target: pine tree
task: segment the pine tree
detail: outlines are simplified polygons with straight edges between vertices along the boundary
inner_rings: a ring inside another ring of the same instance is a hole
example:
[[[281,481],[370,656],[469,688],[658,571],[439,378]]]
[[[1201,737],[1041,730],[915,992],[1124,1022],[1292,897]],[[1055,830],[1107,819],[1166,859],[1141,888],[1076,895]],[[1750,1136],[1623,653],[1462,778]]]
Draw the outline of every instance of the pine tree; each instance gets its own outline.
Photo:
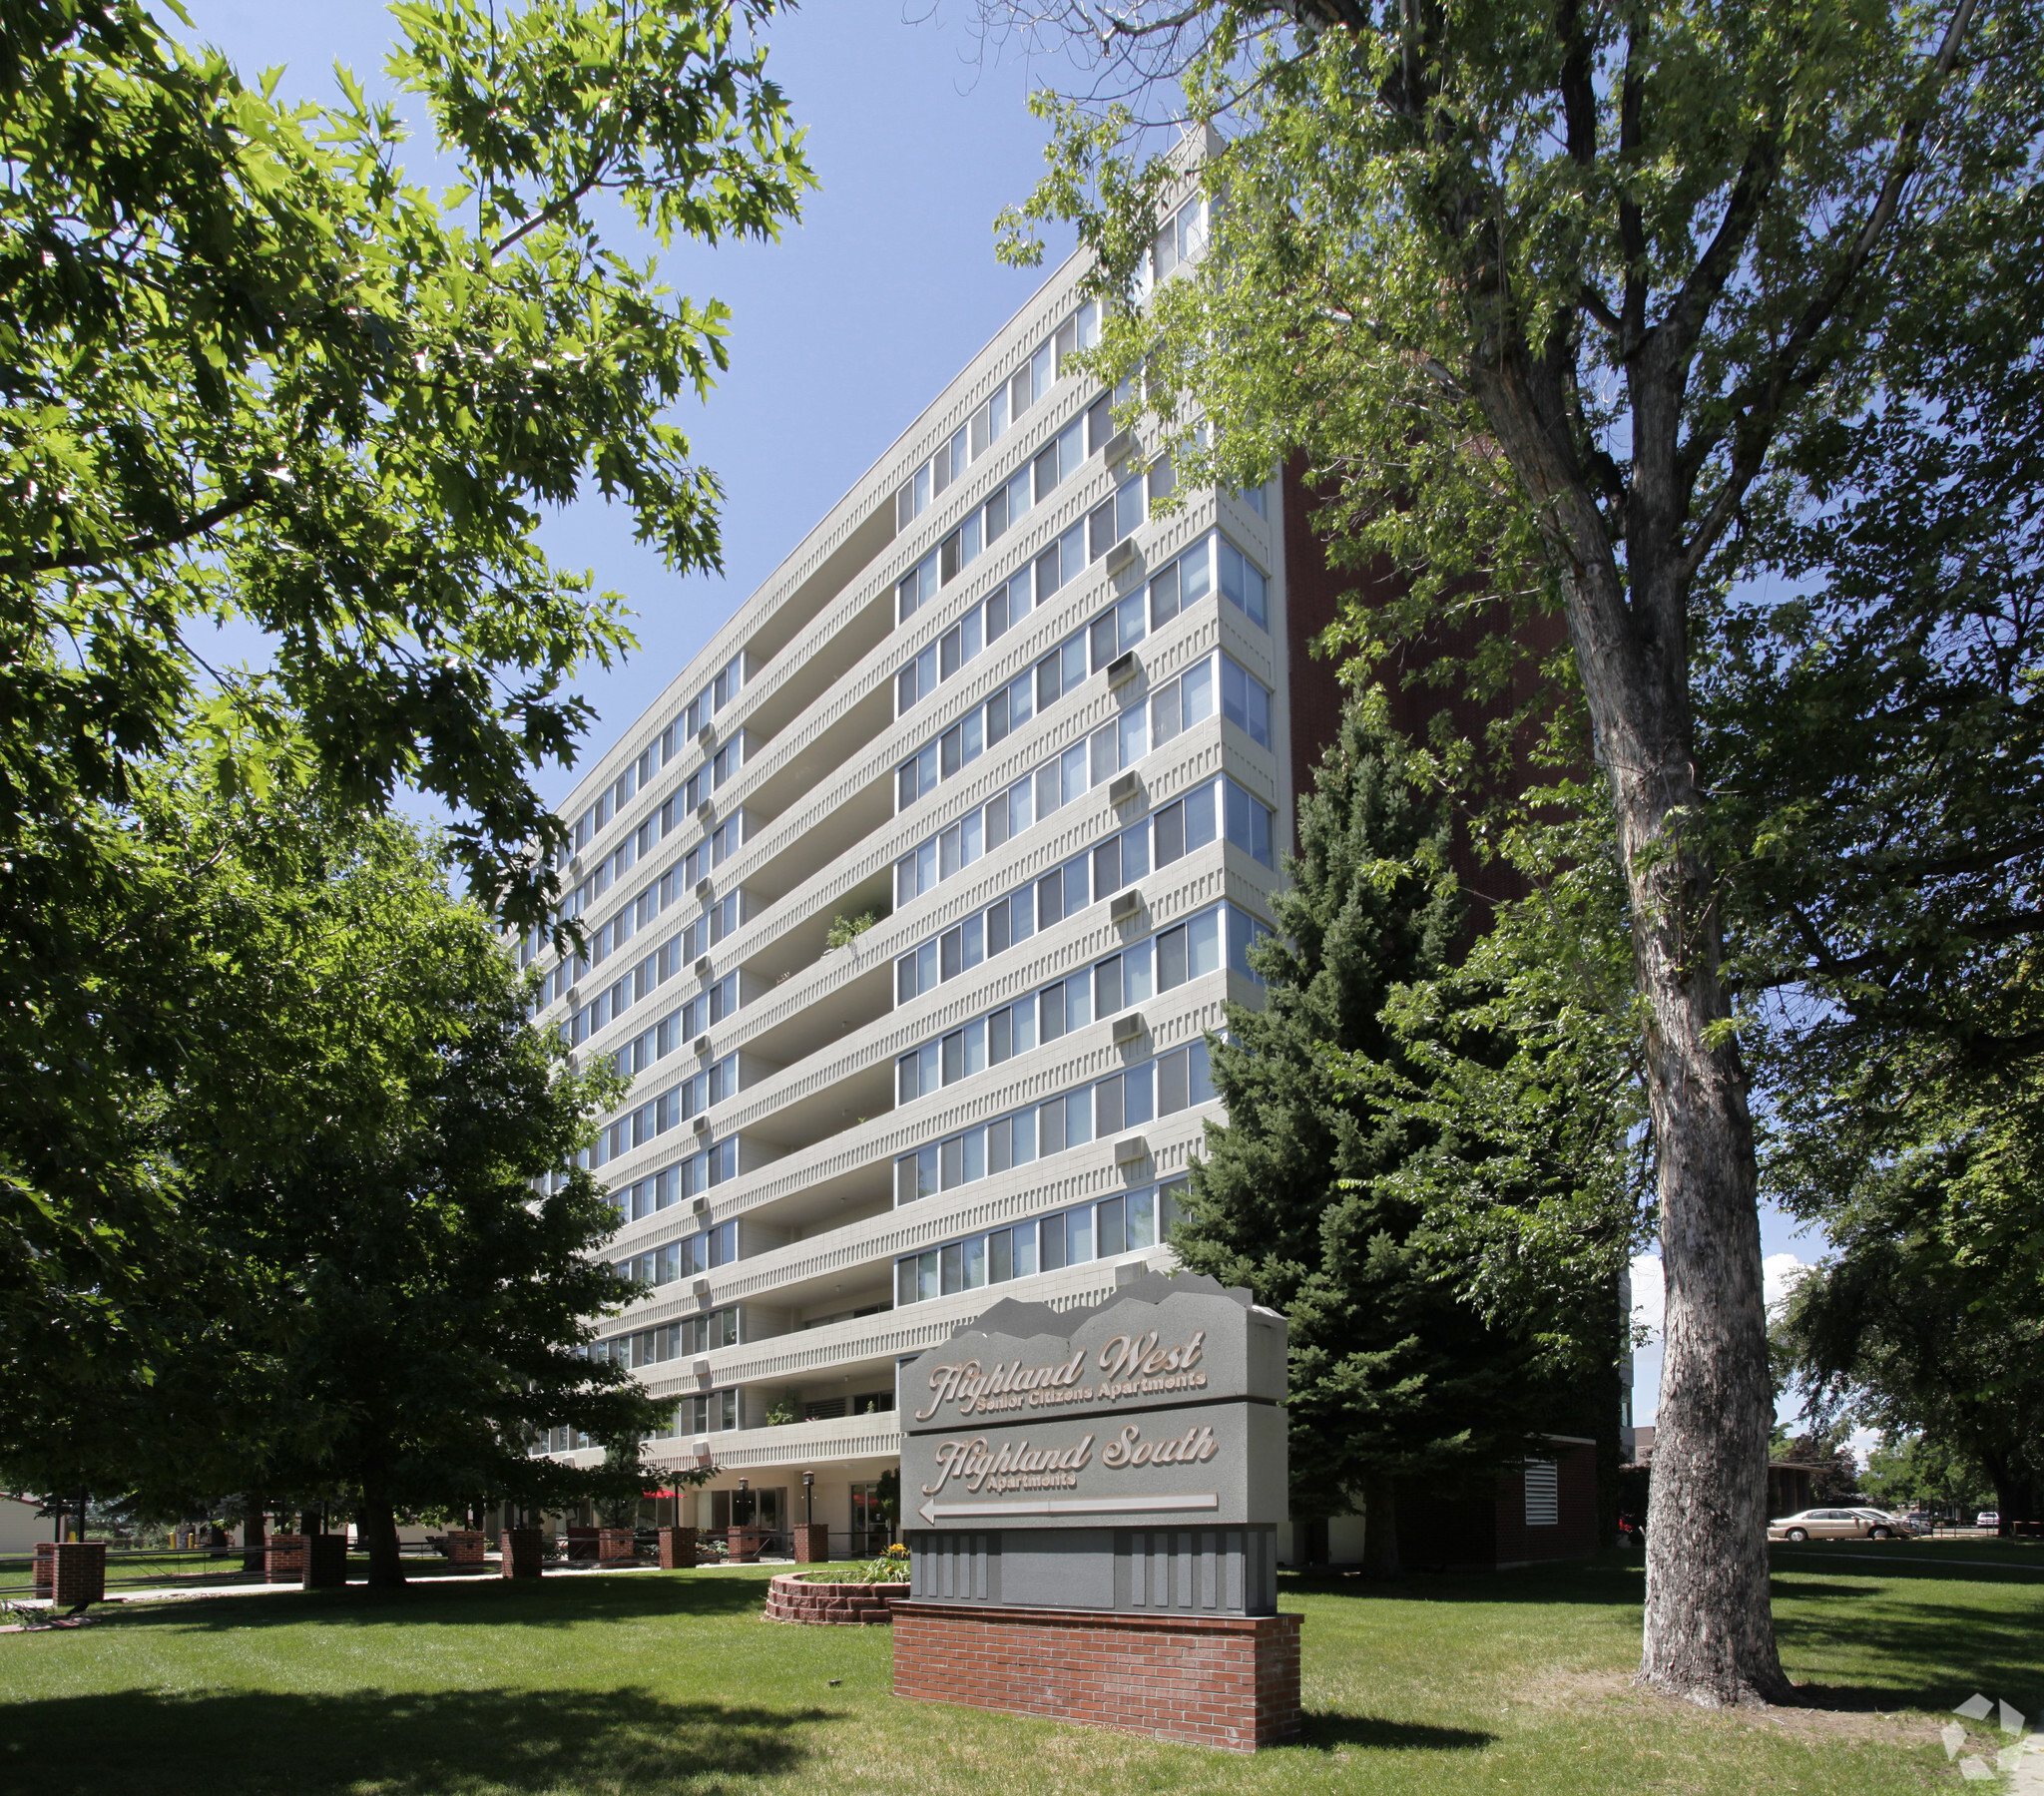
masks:
[[[1290,884],[1275,900],[1278,932],[1252,952],[1268,992],[1264,1009],[1229,1007],[1227,1040],[1214,1045],[1214,1079],[1230,1120],[1210,1130],[1173,1243],[1190,1268],[1241,1285],[1289,1317],[1290,1476],[1295,1517],[1347,1514],[1362,1497],[1370,1570],[1386,1576],[1397,1569],[1396,1488],[1421,1477],[1440,1488],[1475,1484],[1524,1450],[1538,1421],[1531,1331],[1486,1324],[1427,1241],[1425,1208],[1393,1176],[1434,1145],[1413,1105],[1379,1101],[1355,1069],[1376,1066],[1404,1088],[1421,1075],[1383,1014],[1399,987],[1444,976],[1468,944],[1469,913],[1449,863],[1451,825],[1444,808],[1414,784],[1396,747],[1351,706],[1298,809],[1298,854],[1286,864]]]

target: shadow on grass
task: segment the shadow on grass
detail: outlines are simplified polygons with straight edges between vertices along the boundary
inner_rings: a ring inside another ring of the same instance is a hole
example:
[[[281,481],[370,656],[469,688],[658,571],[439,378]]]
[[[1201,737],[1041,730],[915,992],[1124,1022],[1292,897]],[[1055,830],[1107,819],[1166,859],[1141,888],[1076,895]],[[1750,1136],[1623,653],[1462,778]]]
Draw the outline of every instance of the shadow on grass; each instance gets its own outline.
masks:
[[[1396,1578],[1374,1580],[1357,1572],[1331,1571],[1286,1572],[1279,1574],[1279,1594],[1320,1595],[1442,1603],[1580,1603],[1602,1606],[1638,1604],[1643,1598],[1643,1568],[1638,1556],[1613,1552],[1593,1558],[1503,1571],[1438,1572],[1419,1567]]]
[[[640,1688],[601,1691],[482,1689],[426,1694],[366,1690],[337,1695],[247,1691],[127,1692],[50,1699],[0,1708],[0,1768],[14,1773],[6,1783],[47,1796],[204,1796],[271,1790],[299,1796],[335,1796],[369,1787],[384,1796],[674,1787],[701,1776],[719,1787],[797,1773],[810,1754],[802,1734],[837,1715],[815,1708],[779,1712],[734,1704],[665,1701]]]
[[[1470,1751],[1482,1749],[1494,1742],[1495,1735],[1477,1730],[1308,1710],[1303,1714],[1303,1731],[1299,1744],[1308,1749],[1326,1751],[1345,1747],[1398,1751]]]
[[[766,1598],[766,1579],[729,1575],[698,1577],[681,1574],[622,1577],[564,1575],[536,1580],[481,1580],[453,1583],[424,1580],[390,1592],[356,1585],[343,1590],[296,1591],[239,1599],[230,1596],[102,1608],[98,1617],[123,1629],[161,1627],[202,1632],[266,1625],[379,1626],[395,1621],[417,1624],[567,1626],[593,1620],[675,1617],[709,1618],[761,1612]]]
[[[1792,1677],[1799,1663],[1845,1660],[1856,1677],[1848,1683],[1797,1682],[1797,1706],[1855,1710],[1948,1709],[1979,1688],[2002,1692],[2034,1688],[2038,1673],[2039,1612],[2035,1606],[1999,1611],[1909,1600],[1889,1612],[1855,1609],[1850,1615],[1777,1609],[1774,1626]]]

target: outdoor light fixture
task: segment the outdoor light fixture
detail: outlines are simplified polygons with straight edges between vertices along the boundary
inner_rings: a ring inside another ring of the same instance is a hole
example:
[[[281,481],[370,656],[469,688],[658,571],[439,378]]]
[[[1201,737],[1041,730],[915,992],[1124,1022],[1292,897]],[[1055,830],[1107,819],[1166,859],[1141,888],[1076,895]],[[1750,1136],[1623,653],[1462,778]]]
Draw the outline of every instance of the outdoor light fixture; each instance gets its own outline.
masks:
[[[814,1476],[813,1471],[805,1471],[802,1475],[805,1510],[804,1520],[805,1526],[813,1525],[812,1503]]]

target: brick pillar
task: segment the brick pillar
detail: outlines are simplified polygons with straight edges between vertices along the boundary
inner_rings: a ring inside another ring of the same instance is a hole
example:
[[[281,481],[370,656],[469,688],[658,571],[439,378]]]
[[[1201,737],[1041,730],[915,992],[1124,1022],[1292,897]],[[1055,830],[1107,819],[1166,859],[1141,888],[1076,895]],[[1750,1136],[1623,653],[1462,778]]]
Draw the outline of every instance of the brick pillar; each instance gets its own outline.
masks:
[[[766,1537],[766,1531],[750,1527],[732,1527],[727,1532],[728,1558],[731,1563],[756,1562],[763,1550]]]
[[[270,1534],[263,1549],[265,1582],[301,1582],[305,1561],[305,1537],[297,1534]]]
[[[796,1524],[792,1530],[793,1556],[797,1563],[806,1564],[824,1563],[830,1560],[827,1525],[815,1523]]]
[[[598,1531],[598,1558],[601,1563],[614,1566],[631,1563],[636,1555],[636,1532],[630,1528],[603,1528]]]
[[[570,1562],[588,1562],[597,1560],[599,1552],[599,1530],[593,1526],[571,1524],[566,1527],[567,1547],[567,1557]]]
[[[49,1542],[35,1543],[33,1574],[34,1595],[40,1598],[49,1598],[53,1587],[56,1544]]]
[[[302,1562],[301,1581],[304,1588],[344,1588],[346,1583],[347,1541],[345,1535],[323,1534],[306,1538],[301,1556]]]
[[[458,1567],[480,1568],[484,1563],[485,1536],[479,1531],[458,1530],[448,1532],[444,1538],[449,1562]]]
[[[658,1529],[660,1567],[665,1570],[692,1569],[698,1565],[697,1531],[692,1527],[668,1526]]]
[[[52,1557],[52,1602],[54,1607],[64,1608],[105,1599],[106,1544],[102,1542],[68,1542],[55,1545]]]
[[[501,1573],[507,1577],[539,1577],[542,1572],[542,1532],[535,1528],[512,1528],[501,1531]]]

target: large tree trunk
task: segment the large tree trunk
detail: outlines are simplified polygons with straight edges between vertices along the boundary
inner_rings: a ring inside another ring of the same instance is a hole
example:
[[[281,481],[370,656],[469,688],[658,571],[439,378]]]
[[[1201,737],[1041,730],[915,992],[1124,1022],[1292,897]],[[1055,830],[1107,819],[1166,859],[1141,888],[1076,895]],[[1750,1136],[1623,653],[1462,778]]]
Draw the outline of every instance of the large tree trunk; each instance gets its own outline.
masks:
[[[1687,752],[1687,705],[1671,691],[1666,698],[1679,709],[1658,728],[1599,731],[1608,756],[1622,854],[1631,895],[1638,988],[1645,1001],[1649,1100],[1655,1137],[1666,1300],[1663,1365],[1651,1486],[1641,1679],[1650,1686],[1708,1705],[1789,1696],[1772,1628],[1766,1535],[1766,1468],[1773,1411],[1757,1203],[1757,1168],[1745,1069],[1731,1031],[1712,869],[1681,831],[1703,802]],[[1650,704],[1631,708],[1627,723],[1653,713]]]
[[[1396,1578],[1402,1571],[1397,1524],[1395,1481],[1388,1477],[1373,1477],[1368,1481],[1364,1495],[1364,1573],[1368,1578]]]
[[[374,1484],[364,1479],[362,1510],[369,1561],[367,1583],[370,1588],[392,1589],[404,1587],[406,1580],[402,1568],[397,1532],[392,1504],[378,1482]]]

